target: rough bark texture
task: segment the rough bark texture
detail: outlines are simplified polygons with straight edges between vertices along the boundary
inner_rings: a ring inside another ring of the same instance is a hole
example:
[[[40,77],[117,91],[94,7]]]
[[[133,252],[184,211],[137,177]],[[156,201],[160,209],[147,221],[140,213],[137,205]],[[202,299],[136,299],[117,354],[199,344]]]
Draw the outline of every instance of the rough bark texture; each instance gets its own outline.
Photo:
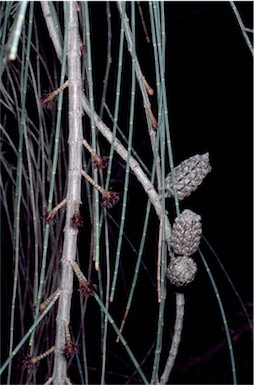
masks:
[[[69,20],[68,57],[69,101],[69,158],[68,181],[66,208],[66,222],[64,232],[64,238],[63,253],[61,261],[61,281],[60,286],[61,294],[60,294],[56,324],[55,359],[54,363],[53,384],[56,385],[64,384],[67,377],[67,364],[66,359],[63,354],[63,350],[65,345],[65,338],[64,321],[70,322],[70,314],[71,300],[73,289],[73,273],[70,261],[75,259],[77,244],[77,240],[78,230],[72,226],[71,218],[80,201],[81,182],[82,154],[82,117],[81,94],[82,90],[80,60],[80,52],[78,30],[78,24],[76,6],[76,2],[70,2],[69,7]]]

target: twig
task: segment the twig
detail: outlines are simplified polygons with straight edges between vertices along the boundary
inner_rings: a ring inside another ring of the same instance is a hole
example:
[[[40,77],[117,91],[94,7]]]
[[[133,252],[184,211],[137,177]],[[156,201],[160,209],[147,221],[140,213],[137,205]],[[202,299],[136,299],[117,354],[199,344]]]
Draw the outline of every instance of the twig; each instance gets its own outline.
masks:
[[[176,296],[176,316],[174,328],[174,333],[169,354],[165,368],[163,373],[160,379],[160,381],[159,385],[165,385],[167,382],[173,366],[175,361],[176,356],[178,351],[179,344],[181,339],[181,334],[183,322],[184,310],[184,306],[185,302],[184,295],[181,293],[177,293]]]
[[[113,191],[108,190],[103,188],[97,183],[95,182],[93,178],[92,178],[83,170],[81,170],[81,173],[84,177],[95,189],[99,191],[99,192],[102,196],[102,203],[103,207],[110,208],[111,208],[116,204],[118,203],[119,199],[119,194]]]
[[[52,41],[54,42],[54,46],[57,56],[61,63],[62,58],[63,36],[62,38],[61,29],[59,23],[55,22],[59,19],[55,16],[56,12],[53,4],[51,4],[52,2],[45,1],[41,1],[41,7],[44,15],[45,21],[47,25],[48,31]]]
[[[230,1],[230,4],[235,15],[238,23],[242,32],[243,35],[248,47],[253,55],[253,48],[249,38],[246,32],[247,29],[246,29],[244,25],[241,17],[239,11],[238,11],[236,6],[234,2],[232,1]]]
[[[40,312],[43,312],[56,296],[60,294],[60,290],[59,288],[51,294],[44,302],[40,304]]]
[[[148,32],[145,21],[143,14],[142,8],[140,4],[140,1],[137,1],[137,4],[139,12],[141,19],[142,24],[144,31],[147,43],[150,43],[150,39],[148,33]]]

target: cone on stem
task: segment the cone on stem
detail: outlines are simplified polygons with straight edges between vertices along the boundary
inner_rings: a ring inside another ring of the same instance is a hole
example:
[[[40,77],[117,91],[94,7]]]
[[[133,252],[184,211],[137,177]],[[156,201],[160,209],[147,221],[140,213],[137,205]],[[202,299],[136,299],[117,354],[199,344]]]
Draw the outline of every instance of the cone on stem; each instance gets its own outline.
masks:
[[[186,286],[194,280],[197,272],[197,266],[195,262],[192,258],[183,256],[179,256],[177,257],[173,257],[166,271],[166,276],[169,280],[171,284],[175,285],[177,287],[181,287]]]
[[[201,155],[198,154],[187,159],[180,163],[174,170],[175,179],[170,172],[165,179],[165,197],[174,197],[174,178],[175,180],[175,187],[178,199],[182,200],[196,190],[197,188],[202,182],[205,177],[211,170],[211,166],[209,162],[209,152]]]
[[[201,217],[192,211],[186,208],[179,216],[175,218],[173,225],[172,233],[171,238],[171,245],[173,250],[176,255],[180,255],[189,257],[196,252],[199,246],[201,238],[202,232]]]

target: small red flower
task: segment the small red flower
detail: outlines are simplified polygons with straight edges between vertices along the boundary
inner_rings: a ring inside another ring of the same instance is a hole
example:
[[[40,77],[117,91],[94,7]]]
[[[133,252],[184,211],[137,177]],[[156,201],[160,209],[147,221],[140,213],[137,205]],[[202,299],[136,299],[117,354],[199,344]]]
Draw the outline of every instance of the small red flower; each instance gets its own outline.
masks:
[[[47,224],[52,225],[56,223],[56,217],[55,219],[56,213],[54,210],[49,210],[51,211],[46,212],[43,216],[44,219]]]
[[[102,195],[102,203],[103,207],[107,208],[111,208],[119,202],[119,194],[116,192],[111,191],[107,190],[105,190]]]
[[[64,354],[66,358],[71,358],[78,350],[78,345],[70,341],[65,344],[65,349],[64,347],[63,354]]]
[[[54,105],[52,93],[48,93],[44,92],[40,99],[40,101],[43,107],[44,107],[50,110],[53,110]]]
[[[23,362],[23,364],[26,368],[30,368],[34,367],[37,363],[38,362],[37,357],[35,357],[27,356]]]
[[[94,155],[93,160],[93,164],[95,168],[99,169],[103,169],[107,167],[108,163],[108,157],[104,156],[102,156]]]
[[[72,226],[76,228],[79,227],[83,226],[83,220],[81,215],[79,211],[78,211],[74,213],[71,219]]]
[[[86,297],[93,295],[96,291],[97,289],[96,285],[95,285],[88,281],[83,280],[83,281],[80,282],[80,286],[79,291]]]

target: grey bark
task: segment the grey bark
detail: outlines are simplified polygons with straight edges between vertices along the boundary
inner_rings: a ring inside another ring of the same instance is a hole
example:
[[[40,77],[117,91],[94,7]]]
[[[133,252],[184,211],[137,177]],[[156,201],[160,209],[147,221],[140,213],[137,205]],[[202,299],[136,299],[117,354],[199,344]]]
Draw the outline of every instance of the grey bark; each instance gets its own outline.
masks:
[[[78,29],[78,24],[76,6],[76,2],[70,2],[69,7],[69,30],[67,54],[67,62],[69,85],[69,140],[68,138],[69,150],[68,181],[66,208],[66,221],[64,231],[64,239],[63,252],[61,262],[61,272],[60,293],[56,323],[55,358],[54,362],[53,385],[63,385],[67,377],[67,362],[63,352],[65,345],[65,338],[64,321],[70,322],[70,314],[71,300],[73,289],[73,273],[70,260],[74,260],[76,255],[78,230],[72,227],[71,219],[76,207],[80,203],[81,185],[82,151],[82,111],[81,100],[82,88],[80,58],[80,51]]]

